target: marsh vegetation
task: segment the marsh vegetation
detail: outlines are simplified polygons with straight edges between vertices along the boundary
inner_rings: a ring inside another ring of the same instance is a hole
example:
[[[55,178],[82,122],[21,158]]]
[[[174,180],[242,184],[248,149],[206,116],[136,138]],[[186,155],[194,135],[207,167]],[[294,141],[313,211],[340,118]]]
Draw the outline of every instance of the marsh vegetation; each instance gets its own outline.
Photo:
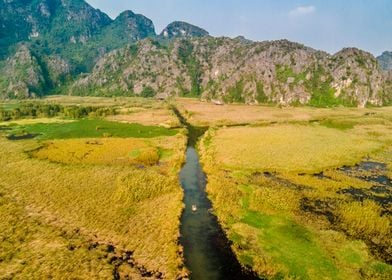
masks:
[[[133,277],[144,277],[173,279],[184,273],[181,249],[178,244],[179,232],[179,219],[182,209],[182,192],[177,177],[184,158],[186,139],[184,131],[157,126],[145,126],[141,124],[127,124],[91,117],[73,120],[54,118],[27,118],[2,124],[10,129],[1,131],[0,147],[1,207],[1,250],[0,274],[6,278],[65,278],[103,279]],[[27,135],[32,133],[39,134],[33,139],[7,140],[6,135]],[[123,108],[136,108],[132,99],[129,104],[121,105],[115,110]],[[165,106],[156,106],[160,110],[165,110]]]
[[[87,98],[54,96],[26,106],[16,102],[2,104],[3,112],[14,112],[18,108],[40,108],[33,113],[24,113],[0,123],[0,215],[0,274],[5,278],[93,278],[112,279],[140,278],[165,279],[186,278],[189,272],[185,266],[180,233],[184,194],[179,181],[179,174],[184,162],[187,145],[196,144],[196,139],[203,134],[196,146],[207,178],[206,192],[213,205],[207,215],[214,214],[231,246],[225,248],[232,251],[242,266],[250,268],[261,278],[284,279],[390,279],[392,275],[391,215],[392,211],[392,111],[390,107],[359,109],[348,108],[318,109],[305,107],[289,108],[237,105],[216,106],[190,99],[181,99],[167,103],[151,99],[129,98]],[[36,113],[43,108],[63,108],[54,114]],[[68,115],[63,113],[70,108],[75,112],[91,109],[88,113]],[[185,124],[193,125],[193,129],[184,129]],[[197,204],[197,211],[204,208]]]
[[[259,117],[247,125],[229,127],[235,120],[236,107],[227,106],[224,118],[230,120],[229,126],[224,125],[224,119],[216,120],[219,124],[208,131],[199,145],[203,165],[208,177],[207,191],[217,215],[233,244],[233,248],[242,264],[250,266],[262,277],[273,278],[324,279],[389,279],[392,275],[391,256],[391,207],[392,201],[390,179],[392,131],[390,108],[374,109],[371,114],[365,111],[337,109],[320,111],[309,108],[298,108],[291,111],[292,116],[283,115],[279,109],[266,108],[267,114],[261,123]],[[190,104],[184,106],[191,116],[201,122],[202,115],[192,114]],[[264,110],[260,107],[249,110]],[[365,165],[368,169],[356,168]],[[380,163],[371,165],[365,162]]]

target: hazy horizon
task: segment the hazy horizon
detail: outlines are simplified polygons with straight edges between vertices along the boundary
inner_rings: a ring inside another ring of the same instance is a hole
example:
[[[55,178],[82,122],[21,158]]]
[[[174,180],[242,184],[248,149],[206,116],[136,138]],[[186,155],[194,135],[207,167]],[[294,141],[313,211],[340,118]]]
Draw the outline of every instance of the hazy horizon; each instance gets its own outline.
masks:
[[[114,18],[124,10],[131,10],[136,13],[143,15],[153,20],[157,34],[171,22],[176,20],[185,21],[205,29],[213,36],[222,36],[235,37],[241,35],[255,41],[286,39],[304,44],[310,47],[334,53],[345,47],[357,47],[378,56],[384,51],[392,51],[392,38],[391,34],[392,26],[392,1],[384,0],[369,1],[363,0],[356,1],[352,0],[344,1],[333,0],[329,1],[313,0],[314,1],[265,0],[261,1],[253,0],[244,1],[232,0],[225,1],[221,0],[147,0],[143,1],[127,0],[113,0],[109,2],[98,0],[86,0],[89,4]]]

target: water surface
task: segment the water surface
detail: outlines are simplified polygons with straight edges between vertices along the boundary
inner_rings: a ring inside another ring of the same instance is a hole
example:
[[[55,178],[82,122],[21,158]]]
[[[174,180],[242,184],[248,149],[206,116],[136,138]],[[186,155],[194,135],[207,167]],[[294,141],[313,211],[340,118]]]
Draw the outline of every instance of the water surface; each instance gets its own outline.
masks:
[[[206,195],[205,189],[206,183],[206,177],[202,170],[197,153],[193,146],[187,147],[186,158],[186,163],[183,167],[180,173],[180,178],[185,194],[184,200],[185,208],[181,221],[181,237],[180,241],[184,248],[185,264],[187,268],[191,271],[191,279],[198,280],[231,279],[256,279],[253,275],[242,270],[240,265],[231,250],[229,243],[216,218],[211,212],[211,204]],[[192,205],[196,205],[197,210],[193,212]]]

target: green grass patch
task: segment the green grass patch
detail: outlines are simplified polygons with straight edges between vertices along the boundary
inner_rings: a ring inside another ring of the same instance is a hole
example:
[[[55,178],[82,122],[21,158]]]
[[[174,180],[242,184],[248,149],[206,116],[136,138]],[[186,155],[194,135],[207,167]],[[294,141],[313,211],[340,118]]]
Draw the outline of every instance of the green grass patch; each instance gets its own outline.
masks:
[[[326,119],[322,121],[321,120],[320,125],[330,128],[333,128],[342,130],[346,130],[354,128],[354,126],[358,123],[352,120],[336,119]]]
[[[138,124],[127,124],[95,119],[84,119],[75,122],[65,123],[56,123],[42,124],[42,123],[16,127],[12,132],[18,134],[22,133],[37,134],[42,134],[36,138],[39,139],[61,139],[84,138],[116,137],[121,138],[127,138],[131,137],[138,138],[151,138],[161,136],[172,136],[177,134],[177,130],[174,130],[156,126],[145,126]]]
[[[138,157],[141,153],[140,149],[136,149],[134,150],[129,153],[129,157],[134,158]]]
[[[160,148],[159,147],[158,151],[160,159],[167,159],[172,157],[174,153],[172,150]]]
[[[337,279],[338,271],[333,262],[314,240],[313,234],[303,227],[297,224],[290,219],[278,216],[269,216],[254,212],[248,212],[242,220],[242,222],[247,224],[260,230],[258,241],[262,248],[266,252],[277,262],[283,265],[287,269],[290,276],[297,277],[301,279],[315,279],[315,275],[322,275],[330,279]]]
[[[362,266],[365,260],[363,256],[363,249],[361,246],[362,242],[358,241],[354,241],[347,246],[345,246],[340,250],[339,255],[344,261],[350,264],[354,264],[360,266]]]
[[[17,108],[21,105],[18,103],[0,103],[0,109],[7,111],[9,111]]]

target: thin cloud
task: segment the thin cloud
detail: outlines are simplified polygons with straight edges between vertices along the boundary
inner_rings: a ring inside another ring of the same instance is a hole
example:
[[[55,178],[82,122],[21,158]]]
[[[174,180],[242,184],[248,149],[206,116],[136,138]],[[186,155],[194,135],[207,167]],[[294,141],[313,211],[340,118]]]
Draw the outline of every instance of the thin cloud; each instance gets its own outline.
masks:
[[[289,12],[289,16],[292,17],[296,17],[301,16],[308,15],[312,14],[316,12],[316,7],[314,6],[299,6]]]

